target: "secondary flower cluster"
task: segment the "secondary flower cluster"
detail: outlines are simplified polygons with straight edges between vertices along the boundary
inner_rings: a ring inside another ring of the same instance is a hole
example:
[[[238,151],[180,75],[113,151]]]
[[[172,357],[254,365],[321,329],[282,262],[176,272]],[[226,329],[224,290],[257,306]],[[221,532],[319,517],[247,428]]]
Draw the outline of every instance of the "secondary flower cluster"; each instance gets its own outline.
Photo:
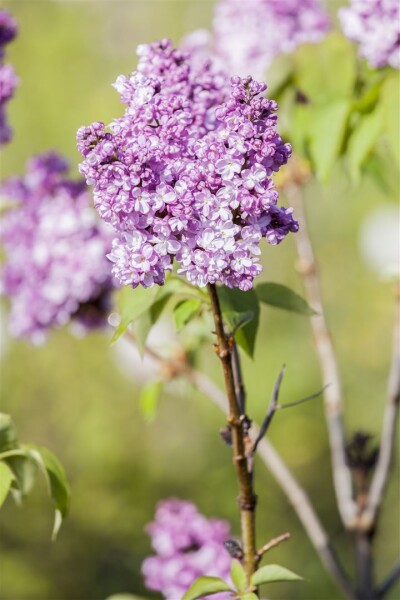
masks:
[[[0,145],[9,141],[12,133],[6,119],[5,106],[12,96],[18,81],[12,66],[8,64],[4,64],[5,47],[9,42],[13,40],[17,32],[17,24],[11,15],[6,10],[0,10]]]
[[[185,48],[204,53],[212,53],[225,71],[245,76],[249,74],[256,78],[262,78],[275,57],[283,53],[292,53],[300,44],[320,42],[329,28],[329,19],[319,0],[245,0],[221,0],[216,4],[214,16],[213,33],[208,33],[201,30],[186,37],[183,43]]]
[[[372,67],[379,68],[389,65],[395,68],[400,68],[400,5],[398,0],[350,0],[350,6],[339,11],[340,20],[345,35],[359,44],[359,54],[365,58]]]
[[[128,78],[119,77],[115,85],[127,107],[124,116],[114,121],[107,132],[103,123],[95,123],[78,131],[78,147],[85,159],[80,168],[89,185],[94,185],[95,205],[101,217],[113,226],[118,234],[109,257],[113,264],[113,272],[122,284],[134,287],[140,284],[146,287],[164,283],[165,272],[172,269],[174,258],[179,262],[179,270],[191,283],[201,286],[218,281],[228,286],[248,290],[261,270],[259,242],[264,236],[270,244],[277,244],[290,232],[299,228],[290,209],[277,207],[278,196],[271,175],[287,162],[291,149],[276,133],[276,103],[261,96],[267,86],[250,79],[232,78],[231,83],[219,73],[215,73],[209,62],[191,62],[189,55],[173,48],[170,41],[163,41],[139,48],[139,69]]]
[[[62,326],[75,316],[85,327],[97,326],[102,318],[111,286],[109,265],[106,256],[111,244],[110,236],[103,223],[99,223],[84,182],[74,182],[66,178],[67,162],[56,154],[50,152],[28,160],[25,176],[10,179],[3,183],[0,193],[6,203],[11,202],[11,209],[6,206],[1,235],[5,256],[3,272],[2,292],[11,299],[10,329],[13,336],[29,338],[33,343],[42,343],[49,327]]]
[[[142,571],[145,578],[145,584],[148,589],[161,592],[166,600],[175,600],[181,598],[196,578],[205,575],[219,577],[228,581],[231,559],[228,553],[224,548],[223,543],[230,535],[230,525],[225,521],[214,519],[208,519],[198,512],[197,508],[191,502],[174,499],[169,499],[159,503],[156,512],[155,521],[147,526],[147,530],[151,537],[153,547],[157,554],[148,558],[143,562]],[[229,598],[225,593],[212,596],[217,600],[223,600]]]

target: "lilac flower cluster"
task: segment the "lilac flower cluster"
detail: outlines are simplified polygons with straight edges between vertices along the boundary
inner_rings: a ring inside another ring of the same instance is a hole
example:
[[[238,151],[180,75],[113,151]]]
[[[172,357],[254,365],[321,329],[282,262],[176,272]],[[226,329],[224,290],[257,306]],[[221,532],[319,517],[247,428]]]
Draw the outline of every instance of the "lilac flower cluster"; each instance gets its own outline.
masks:
[[[174,258],[179,262],[178,273],[184,274],[190,283],[200,286],[218,282],[247,291],[252,287],[254,278],[261,272],[259,242],[264,236],[270,244],[278,244],[288,233],[297,231],[298,226],[292,215],[292,210],[277,206],[278,195],[271,175],[287,162],[292,149],[276,133],[276,103],[261,96],[267,86],[250,79],[232,78],[230,86],[227,79],[214,71],[210,62],[192,62],[188,54],[174,49],[170,41],[163,41],[139,48],[139,66],[130,78],[119,76],[115,85],[127,107],[124,116],[115,120],[106,131],[103,123],[95,123],[78,131],[78,147],[85,158],[79,169],[94,190],[95,205],[100,215],[118,234],[109,257],[113,263],[113,272],[122,284],[134,287],[140,284],[146,287],[164,283],[166,271],[172,270]]]
[[[145,578],[145,584],[148,589],[161,592],[166,600],[175,600],[181,598],[196,578],[205,575],[219,577],[227,581],[229,578],[231,559],[228,553],[224,548],[223,543],[230,535],[230,527],[227,522],[215,519],[208,519],[198,512],[197,508],[191,502],[174,499],[169,499],[159,503],[157,508],[154,522],[147,526],[147,530],[151,537],[153,547],[157,554],[146,559],[142,565],[142,572]],[[216,600],[224,600],[228,598],[227,594],[219,594],[212,597]]]
[[[110,234],[103,223],[99,223],[84,182],[74,182],[66,178],[67,163],[55,153],[50,152],[35,157],[28,161],[25,175],[7,180],[1,185],[0,192],[3,199],[12,203],[6,210],[3,218],[1,235],[5,257],[3,272],[2,291],[11,301],[10,331],[14,337],[27,337],[34,343],[41,343],[45,338],[46,331],[52,327],[63,326],[74,316],[86,327],[96,326],[104,316],[104,311],[111,287],[109,263],[105,257],[111,246]]]
[[[300,45],[306,43],[315,43],[321,41],[329,29],[329,19],[319,0],[245,0],[221,0],[216,4],[214,16],[213,33],[201,31],[190,34],[183,40],[183,48],[202,54],[211,53],[226,72],[239,74],[244,76],[250,74],[257,79],[263,79],[266,71],[275,57],[283,53],[291,53]]]
[[[10,140],[12,132],[6,120],[5,105],[13,95],[15,87],[19,83],[12,66],[8,64],[4,64],[4,49],[7,44],[15,38],[17,31],[17,24],[11,15],[6,11],[0,9],[0,146]]]
[[[400,5],[398,0],[350,0],[350,6],[339,10],[339,16],[343,30],[346,36],[359,44],[359,54],[366,59],[372,67],[381,68],[388,65],[395,68],[400,69]]]

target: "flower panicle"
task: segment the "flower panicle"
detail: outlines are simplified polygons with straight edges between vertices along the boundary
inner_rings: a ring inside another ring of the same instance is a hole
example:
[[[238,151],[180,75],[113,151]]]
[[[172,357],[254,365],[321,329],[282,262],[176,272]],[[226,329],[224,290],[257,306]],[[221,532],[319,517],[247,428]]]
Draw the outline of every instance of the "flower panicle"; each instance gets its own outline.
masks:
[[[203,286],[217,282],[244,290],[250,289],[256,276],[261,272],[259,243],[263,237],[271,244],[279,244],[288,233],[297,231],[298,226],[292,215],[292,210],[277,206],[278,196],[272,176],[290,158],[291,146],[284,143],[277,132],[277,104],[261,95],[267,87],[249,77],[229,79],[216,69],[210,61],[193,62],[190,54],[174,48],[169,40],[139,47],[139,65],[130,77],[118,76],[115,86],[126,108],[123,116],[114,120],[108,128],[98,121],[77,131],[78,148],[84,158],[79,169],[94,190],[94,201],[100,217],[112,226],[116,234],[109,257],[114,275],[123,285],[147,287],[164,283],[166,273],[172,269],[175,260],[179,271],[191,284]]]

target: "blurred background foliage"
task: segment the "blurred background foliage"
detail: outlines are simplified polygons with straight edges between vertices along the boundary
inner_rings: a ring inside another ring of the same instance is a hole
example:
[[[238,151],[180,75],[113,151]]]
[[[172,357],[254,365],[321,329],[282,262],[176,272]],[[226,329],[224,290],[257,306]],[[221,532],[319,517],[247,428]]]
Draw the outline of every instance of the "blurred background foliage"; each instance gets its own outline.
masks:
[[[72,509],[55,544],[50,541],[52,516],[46,491],[39,480],[21,510],[9,498],[1,514],[1,600],[101,600],[115,592],[133,592],[156,598],[144,590],[139,565],[151,551],[144,525],[151,520],[157,500],[170,496],[192,499],[206,515],[227,518],[238,535],[236,488],[229,449],[222,444],[217,433],[225,420],[209,401],[183,381],[166,386],[155,420],[147,423],[139,411],[140,369],[121,341],[111,348],[109,330],[81,340],[64,331],[53,333],[44,347],[36,348],[7,338],[5,304],[3,320],[1,410],[12,415],[21,440],[45,445],[55,451],[67,471],[72,489]],[[7,60],[13,63],[21,81],[14,100],[9,105],[9,115],[16,137],[1,153],[1,177],[21,172],[28,156],[53,147],[69,158],[73,174],[80,160],[74,143],[77,128],[94,120],[109,121],[123,112],[112,84],[119,73],[130,73],[136,66],[135,45],[168,36],[177,43],[184,34],[198,27],[210,27],[213,3],[205,0],[141,0],[102,2],[12,0],[2,4],[17,17],[21,34],[8,48]],[[322,272],[323,293],[343,376],[348,433],[361,429],[379,435],[390,359],[393,309],[393,282],[385,281],[367,264],[360,249],[360,238],[366,218],[384,208],[396,208],[397,171],[393,168],[390,187],[382,187],[368,175],[355,190],[340,163],[326,186],[311,181],[305,189],[311,231]],[[254,362],[244,357],[250,415],[261,421],[277,374],[283,362],[288,364],[281,399],[291,401],[319,389],[320,381],[307,318],[264,307]],[[345,564],[352,565],[336,509],[329,464],[329,455],[321,399],[277,415],[269,436],[311,496]],[[341,597],[325,573],[292,508],[261,462],[257,469],[259,498],[258,533],[260,544],[285,531],[292,532],[292,540],[274,550],[271,559],[302,574],[308,582],[295,588],[276,583],[270,587],[271,599],[335,600]],[[384,577],[399,551],[398,526],[399,472],[391,480],[377,538],[377,577]],[[295,270],[295,242],[290,238],[278,249],[265,246],[263,280],[283,283],[302,293],[301,282]],[[208,347],[200,352],[197,365],[221,383],[218,361]],[[373,229],[377,243],[385,245],[385,230],[379,243],[379,229]],[[400,598],[399,585],[389,597]]]

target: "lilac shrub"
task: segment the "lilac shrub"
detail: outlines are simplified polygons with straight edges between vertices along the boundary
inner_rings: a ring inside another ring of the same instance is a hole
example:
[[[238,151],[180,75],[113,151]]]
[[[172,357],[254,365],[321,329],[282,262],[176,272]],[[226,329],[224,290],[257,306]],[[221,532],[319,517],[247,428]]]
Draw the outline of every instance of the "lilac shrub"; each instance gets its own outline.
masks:
[[[350,6],[339,10],[339,16],[344,33],[349,38],[359,44],[359,53],[372,67],[379,68],[389,66],[400,69],[400,5],[398,0],[350,0]]]
[[[143,562],[142,571],[145,578],[145,584],[148,589],[161,592],[166,600],[174,600],[181,598],[196,578],[204,575],[218,577],[229,581],[231,558],[222,543],[230,537],[230,525],[226,521],[215,519],[209,519],[199,513],[195,505],[190,502],[176,499],[169,499],[159,503],[157,507],[154,521],[147,526],[156,555],[148,558]],[[224,600],[230,597],[226,594],[212,595],[217,600]]]
[[[264,237],[271,244],[279,244],[289,232],[295,232],[298,227],[291,210],[277,206],[278,195],[271,176],[289,159],[291,149],[276,132],[277,104],[260,95],[267,87],[253,80],[235,77],[230,80],[213,69],[211,62],[192,61],[189,54],[173,48],[170,40],[163,41],[139,47],[139,67],[130,77],[118,76],[115,86],[127,108],[123,116],[114,120],[107,131],[103,123],[96,122],[78,131],[78,148],[85,158],[79,167],[89,185],[93,185],[95,205],[102,219],[111,224],[117,234],[109,257],[113,264],[113,273],[123,285],[147,287],[164,283],[166,272],[173,268],[174,258],[179,264],[178,273],[184,274],[190,283],[201,286],[218,281],[227,286],[247,290],[252,287],[254,278],[261,272],[259,242]]]
[[[14,90],[18,83],[18,79],[13,68],[10,64],[4,64],[5,47],[9,42],[13,40],[17,33],[17,23],[7,11],[0,9],[0,146],[11,140],[12,132],[7,122],[6,115],[6,105],[13,95]]]
[[[110,233],[91,207],[91,199],[84,182],[71,181],[66,174],[68,166],[65,160],[55,153],[49,152],[28,160],[25,176],[8,179],[1,185],[0,192],[4,201],[11,203],[3,218],[1,235],[5,256],[3,271],[2,291],[11,301],[10,329],[13,336],[29,338],[34,343],[42,343],[49,328],[63,326],[73,317],[84,327],[98,326],[103,320],[111,285],[110,270],[106,255],[111,245]]]
[[[249,74],[256,78],[263,78],[266,70],[277,55],[293,52],[300,44],[320,42],[328,31],[330,25],[328,16],[319,0],[246,0],[221,0],[216,4],[212,34],[202,30],[188,35],[183,42],[184,47],[198,53],[204,54],[211,53],[225,71],[245,76]]]

